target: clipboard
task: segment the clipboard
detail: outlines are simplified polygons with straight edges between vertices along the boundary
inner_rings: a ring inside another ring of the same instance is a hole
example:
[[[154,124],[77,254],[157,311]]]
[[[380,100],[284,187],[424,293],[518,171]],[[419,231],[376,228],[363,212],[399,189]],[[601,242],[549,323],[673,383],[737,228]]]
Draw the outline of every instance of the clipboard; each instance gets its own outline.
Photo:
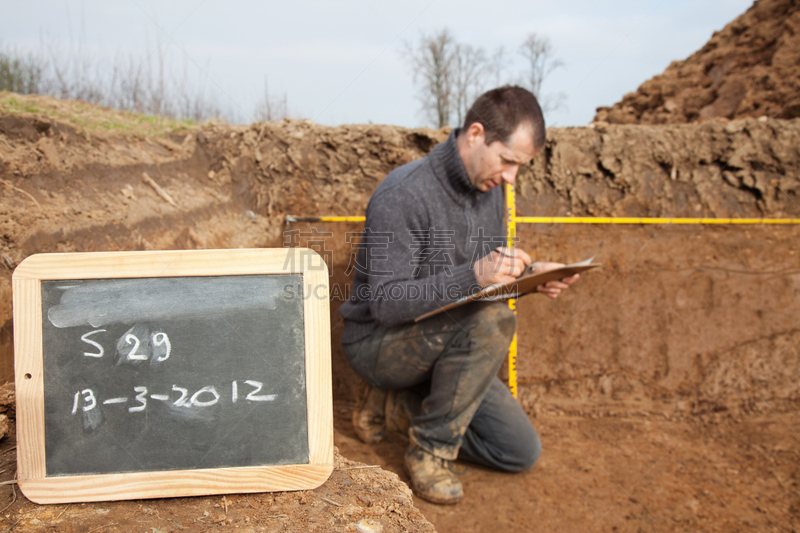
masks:
[[[515,298],[535,291],[536,287],[547,282],[558,280],[599,267],[601,264],[592,262],[594,257],[584,261],[541,273],[537,274],[529,273],[524,273],[513,281],[489,285],[473,295],[468,296],[417,317],[414,321],[416,323],[445,311],[455,308],[473,301],[491,301]]]

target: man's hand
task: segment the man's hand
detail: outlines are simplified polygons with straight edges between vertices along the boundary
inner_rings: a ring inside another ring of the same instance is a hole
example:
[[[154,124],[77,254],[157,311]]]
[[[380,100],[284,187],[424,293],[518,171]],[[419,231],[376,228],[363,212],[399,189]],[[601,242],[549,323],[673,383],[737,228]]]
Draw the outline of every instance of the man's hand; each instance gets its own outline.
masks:
[[[579,279],[579,273],[572,276],[561,280],[553,281],[537,286],[537,291],[546,295],[552,298],[557,298],[562,290],[568,289],[570,285]],[[534,262],[532,266],[534,274],[542,273],[565,266],[565,264],[549,262]]]
[[[480,259],[475,263],[473,268],[479,285],[483,288],[489,285],[511,281],[517,278],[524,270],[526,266],[531,264],[531,258],[527,253],[519,249],[513,249],[505,247],[500,247],[494,251]],[[543,264],[556,264],[554,263],[540,263]]]

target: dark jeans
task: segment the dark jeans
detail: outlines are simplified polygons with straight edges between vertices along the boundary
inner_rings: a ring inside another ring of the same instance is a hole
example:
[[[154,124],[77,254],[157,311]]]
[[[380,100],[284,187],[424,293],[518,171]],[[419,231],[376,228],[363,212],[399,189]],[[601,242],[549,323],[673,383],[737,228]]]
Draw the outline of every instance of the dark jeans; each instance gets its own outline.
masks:
[[[541,442],[529,419],[508,389],[496,376],[506,355],[516,327],[516,318],[505,303],[497,302],[475,302],[435,316],[416,324],[408,324],[392,328],[380,327],[367,338],[344,346],[350,364],[363,379],[374,386],[385,389],[405,389],[421,387],[429,391],[423,401],[420,414],[414,418],[409,432],[412,442],[439,457],[450,460],[458,458],[506,471],[523,471],[532,467],[541,453]]]

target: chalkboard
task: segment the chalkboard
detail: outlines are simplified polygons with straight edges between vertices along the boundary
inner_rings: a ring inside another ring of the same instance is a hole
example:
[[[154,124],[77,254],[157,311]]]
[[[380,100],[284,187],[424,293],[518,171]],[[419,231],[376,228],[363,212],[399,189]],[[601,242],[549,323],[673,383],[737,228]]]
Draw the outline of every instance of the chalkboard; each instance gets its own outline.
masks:
[[[327,308],[327,271],[320,257],[307,249],[172,252],[132,252],[89,254],[42,254],[28,258],[14,273],[15,350],[18,403],[19,485],[27,497],[42,503],[312,488],[325,480],[332,469],[332,418],[330,406],[330,347]]]

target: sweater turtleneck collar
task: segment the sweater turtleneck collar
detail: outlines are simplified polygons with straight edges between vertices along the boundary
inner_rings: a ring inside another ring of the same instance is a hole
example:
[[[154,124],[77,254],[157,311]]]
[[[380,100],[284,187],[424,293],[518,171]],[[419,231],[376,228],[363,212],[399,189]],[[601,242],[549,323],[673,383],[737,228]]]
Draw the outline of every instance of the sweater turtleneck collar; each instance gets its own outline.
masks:
[[[445,184],[455,200],[461,205],[468,195],[477,196],[483,193],[474,187],[469,178],[459,152],[456,139],[460,131],[460,128],[454,128],[446,141],[436,146],[430,155],[433,159],[435,175]]]

